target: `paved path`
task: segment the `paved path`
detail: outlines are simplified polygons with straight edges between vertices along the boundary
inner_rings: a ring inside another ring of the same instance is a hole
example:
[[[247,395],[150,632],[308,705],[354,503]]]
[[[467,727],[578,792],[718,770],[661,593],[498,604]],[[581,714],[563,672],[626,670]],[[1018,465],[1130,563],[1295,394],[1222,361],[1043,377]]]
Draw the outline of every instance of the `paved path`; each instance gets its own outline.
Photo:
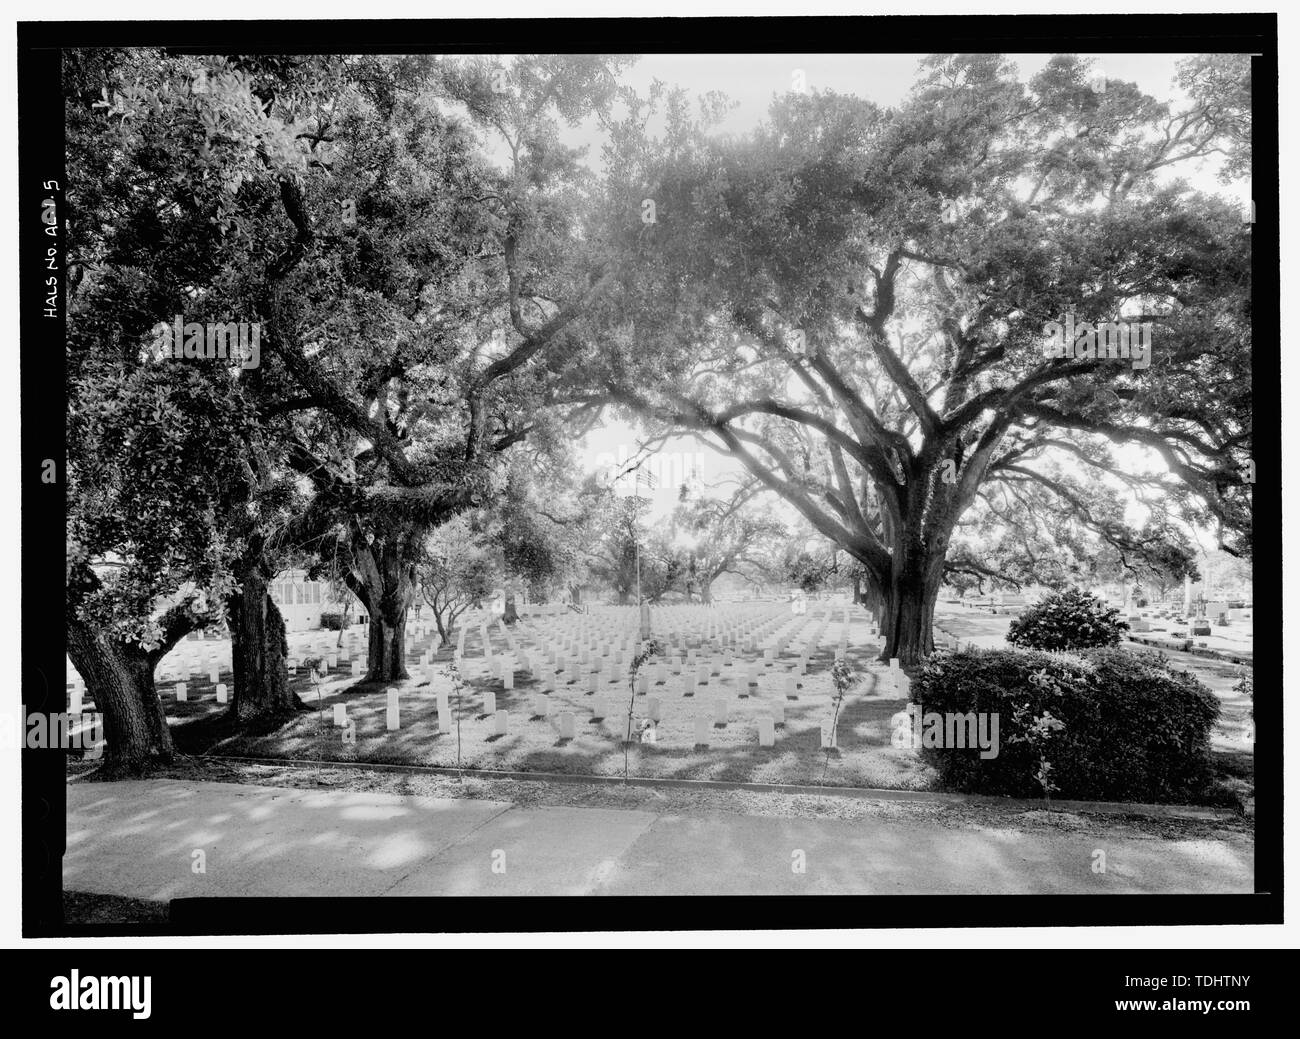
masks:
[[[1105,838],[1090,834],[944,826],[941,821],[882,819],[799,819],[732,814],[689,817],[636,810],[559,807],[518,807],[506,802],[169,780],[74,784],[68,786],[66,889],[155,900],[199,896],[291,896],[620,894],[1176,893],[1249,892],[1253,884],[1253,851],[1249,840]],[[1095,849],[1106,851],[1106,873],[1091,872]],[[201,850],[205,873],[193,872]],[[806,872],[794,872],[801,852]]]

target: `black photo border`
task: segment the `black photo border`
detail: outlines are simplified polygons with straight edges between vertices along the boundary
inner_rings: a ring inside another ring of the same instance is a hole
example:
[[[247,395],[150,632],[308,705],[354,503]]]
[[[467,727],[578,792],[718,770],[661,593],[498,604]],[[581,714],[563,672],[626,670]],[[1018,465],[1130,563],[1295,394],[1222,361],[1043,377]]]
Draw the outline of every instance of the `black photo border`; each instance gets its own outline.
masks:
[[[58,59],[62,47],[163,46],[200,53],[583,53],[757,53],[1037,52],[1086,53],[1236,52],[1255,54],[1253,90],[1253,197],[1256,205],[1253,262],[1256,557],[1265,563],[1254,575],[1258,685],[1270,693],[1257,703],[1255,893],[1242,895],[674,896],[593,898],[261,899],[177,900],[166,925],[67,929],[63,923],[61,883],[66,803],[64,758],[56,752],[21,749],[23,933],[28,938],[67,936],[219,935],[762,929],[1261,924],[1282,921],[1282,632],[1262,623],[1281,616],[1280,322],[1278,200],[1277,17],[1273,14],[1238,13],[1194,15],[1040,15],[617,19],[23,22],[18,25],[19,237],[22,693],[23,712],[62,711],[65,635],[48,623],[63,611],[57,564],[64,556],[64,285],[58,284],[57,318],[43,317],[48,238],[39,215],[53,180],[58,214],[64,214],[63,108]],[[46,459],[56,463],[57,484],[41,482]]]

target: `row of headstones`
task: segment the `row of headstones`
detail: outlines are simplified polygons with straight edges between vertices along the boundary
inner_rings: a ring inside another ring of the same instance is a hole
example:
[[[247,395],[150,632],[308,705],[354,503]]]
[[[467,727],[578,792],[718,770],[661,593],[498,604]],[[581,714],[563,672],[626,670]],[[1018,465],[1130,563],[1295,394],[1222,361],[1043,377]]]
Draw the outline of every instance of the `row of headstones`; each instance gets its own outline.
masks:
[[[337,668],[339,660],[352,663],[359,655],[364,663],[366,652],[358,642],[368,637],[355,631],[345,632],[341,647],[337,632],[328,628],[318,631],[289,633],[288,639],[291,650],[287,665],[294,674],[301,660],[314,655],[328,660],[330,670]],[[213,676],[222,670],[229,671],[232,667],[228,643],[223,644],[224,652],[215,648],[204,651],[195,648],[203,643],[188,644],[183,642],[177,646],[178,655],[174,660],[170,654],[160,664],[159,679],[166,682],[179,675],[190,676],[207,672],[210,682],[218,682]],[[422,623],[414,623],[408,626],[407,636],[417,641],[426,638],[432,643],[430,653],[436,653],[440,640],[435,628]]]
[[[591,692],[596,692],[605,678],[605,658],[601,656],[567,656],[561,649],[540,647],[539,652],[547,662],[547,667],[534,666],[527,652],[521,649],[517,654],[494,654],[486,660],[486,670],[508,690],[513,688],[515,670],[530,671],[538,681],[552,682],[556,673],[563,683],[581,683],[584,677],[588,680]],[[684,656],[678,655],[654,659],[655,683],[666,684],[668,670],[684,676],[688,694],[693,691],[694,683],[706,684],[713,674],[722,675],[725,669],[736,666],[736,658],[729,649],[705,662],[697,658],[695,649],[690,649]],[[767,648],[764,652],[762,661],[749,662],[749,684],[757,684],[760,670],[777,666],[777,648]],[[627,675],[622,649],[616,646],[611,648],[608,682],[621,682]],[[805,674],[809,661],[806,648],[796,664],[799,674]],[[643,671],[638,676],[638,682],[648,682],[648,675]],[[467,666],[461,658],[457,665],[463,669]]]
[[[681,637],[719,637],[738,638],[750,635],[762,627],[772,625],[782,619],[782,614],[769,615],[763,614],[737,618],[731,623],[715,614],[705,611],[699,624],[689,623],[688,608],[669,608],[652,613],[652,626],[657,630],[670,632],[669,638],[675,640]],[[623,607],[618,615],[612,617],[578,618],[565,618],[549,623],[534,625],[535,630],[550,638],[567,638],[578,642],[592,644],[602,639],[607,641],[621,637],[634,636],[640,624],[639,612],[633,607]]]
[[[226,703],[228,699],[228,686],[219,680],[223,671],[228,673],[232,668],[227,645],[225,659],[216,648],[203,653],[203,661],[199,659],[200,651],[194,648],[205,643],[181,641],[177,648],[183,651],[175,658],[165,657],[158,667],[157,681],[164,686],[170,684],[177,702],[188,702],[189,680],[195,675],[206,675],[209,684],[213,685],[217,703]],[[341,662],[349,665],[353,677],[361,675],[366,663],[367,653],[357,645],[359,636],[354,632],[345,635],[343,647],[336,646],[337,636],[331,632],[325,635],[294,633],[290,640],[296,655],[288,656],[286,664],[290,676],[298,675],[304,658],[319,655],[330,671],[337,669]],[[69,659],[65,687],[68,691],[70,713],[80,713],[84,704],[86,689],[84,681]],[[431,661],[441,642],[436,630],[431,632],[423,625],[414,625],[411,633],[417,639],[431,635],[426,660]],[[188,677],[176,681],[178,674]]]
[[[714,703],[712,718],[700,714],[694,720],[695,746],[709,746],[713,727],[726,727],[729,722],[729,701],[719,697]],[[760,746],[770,747],[775,745],[775,726],[785,724],[784,705],[778,702],[771,706],[770,713],[756,718],[756,725]],[[508,735],[510,726],[510,711],[496,708],[494,694],[489,692],[484,695],[484,714],[493,717],[494,735]],[[333,707],[333,725],[344,730],[344,742],[355,742],[355,724],[348,716],[346,704],[340,703]],[[386,729],[391,732],[400,730],[400,699],[398,691],[390,690],[387,697],[386,716]],[[453,726],[447,693],[440,693],[436,703],[437,726],[440,731],[449,732]],[[561,739],[576,738],[576,712],[564,711],[556,714]],[[662,720],[662,703],[653,697],[647,700],[647,715],[652,724],[647,742],[655,742],[653,725]],[[822,747],[837,747],[836,731],[831,719],[823,719],[821,726]],[[598,723],[605,720],[611,715],[605,698],[599,697],[593,701],[591,720]],[[641,738],[633,718],[627,717],[622,742],[635,742]],[[544,697],[536,716],[549,719],[552,715],[550,699]]]
[[[566,676],[565,681],[579,682],[584,674],[589,677],[592,693],[598,689],[605,655],[611,658],[611,681],[619,681],[623,676],[623,653],[632,654],[636,636],[628,633],[620,640],[580,645],[573,637],[552,631],[547,633],[536,633],[538,651]],[[784,651],[810,618],[797,617],[782,625],[762,650],[766,666]],[[508,689],[513,688],[514,661],[508,657],[504,664],[493,651],[486,627],[480,633],[489,670]],[[808,654],[818,646],[826,621],[813,624],[812,633],[795,643],[801,657],[800,673],[806,670]],[[687,645],[684,660],[675,649],[668,658],[676,673],[681,673],[683,666],[696,667],[696,649]],[[847,649],[848,627],[841,630],[836,659],[842,659]],[[457,648],[457,665],[464,668],[464,631]],[[516,646],[514,637],[502,626],[502,634],[513,651]],[[732,666],[732,653],[728,648],[722,657],[726,666]],[[524,670],[530,667],[526,652],[518,650]],[[705,665],[698,667],[698,681],[706,681]],[[712,672],[722,673],[715,654]],[[546,645],[547,634],[553,638],[559,634],[559,640]],[[664,682],[661,663],[657,681]],[[876,634],[873,626],[870,635]]]
[[[546,652],[545,642],[550,642],[550,654],[557,657],[562,653],[575,653],[580,666],[600,667],[598,662],[593,666],[591,662],[594,654],[610,655],[618,664],[624,652],[631,653],[639,640],[635,632],[627,631],[605,639],[579,640],[569,633],[552,629],[538,632],[535,637],[541,649]],[[791,622],[787,621],[780,630],[764,641],[765,656],[769,659],[783,651],[805,621],[803,617]],[[680,653],[684,642],[687,662],[694,665],[695,649],[689,645],[689,636],[681,639],[675,631],[669,637],[669,648],[671,653]],[[736,639],[752,653],[758,649],[760,638]],[[780,618],[757,630],[766,636]],[[822,625],[817,625],[814,630],[819,636]],[[730,648],[725,644],[713,648]]]

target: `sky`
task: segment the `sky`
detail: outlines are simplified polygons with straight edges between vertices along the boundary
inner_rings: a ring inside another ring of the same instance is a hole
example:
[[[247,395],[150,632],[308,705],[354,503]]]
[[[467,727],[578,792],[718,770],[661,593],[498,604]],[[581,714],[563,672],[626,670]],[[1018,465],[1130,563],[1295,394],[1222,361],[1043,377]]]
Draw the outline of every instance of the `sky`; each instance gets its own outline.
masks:
[[[620,80],[643,95],[655,79],[685,88],[692,97],[719,90],[736,104],[718,128],[718,133],[741,134],[761,123],[774,96],[796,87],[800,79],[809,91],[830,90],[864,97],[885,107],[900,104],[915,82],[922,54],[646,54],[620,74]],[[704,486],[729,483],[744,473],[738,462],[706,448],[692,438],[674,438],[663,443],[647,463],[658,487],[638,492],[651,498],[651,521],[664,519],[677,503],[680,484],[693,474]],[[1089,54],[1096,75],[1136,83],[1147,95],[1176,102],[1185,97],[1174,83],[1177,63],[1185,54]],[[636,427],[612,420],[588,435],[579,445],[579,463],[586,469],[624,468],[628,458],[636,456],[643,434]],[[1249,200],[1249,185],[1224,187],[1214,177],[1217,164],[1212,160],[1198,169],[1186,164],[1177,171],[1197,189],[1236,197],[1245,206]],[[564,131],[566,144],[588,147],[588,160],[594,167],[600,160],[601,133],[594,120]],[[1146,449],[1122,447],[1115,453],[1128,468],[1163,469],[1163,463]],[[1049,54],[1008,54],[1024,81],[1039,71],[1050,58]],[[1145,510],[1133,501],[1128,519],[1138,525],[1145,519]],[[793,519],[793,509],[772,496],[772,509]]]

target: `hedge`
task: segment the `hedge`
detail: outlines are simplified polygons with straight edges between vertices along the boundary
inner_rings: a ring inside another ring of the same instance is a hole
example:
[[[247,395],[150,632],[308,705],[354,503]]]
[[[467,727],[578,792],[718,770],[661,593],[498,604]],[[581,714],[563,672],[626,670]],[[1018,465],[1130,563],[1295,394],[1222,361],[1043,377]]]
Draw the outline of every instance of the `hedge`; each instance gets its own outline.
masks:
[[[1071,650],[1116,645],[1130,626],[1121,618],[1119,610],[1108,606],[1096,597],[1075,587],[1053,594],[1021,613],[1010,625],[1006,637],[1009,644],[1029,649],[1050,650]]]
[[[921,749],[922,756],[939,772],[943,784],[953,790],[1020,797],[1042,797],[1044,791],[1036,778],[1040,756],[1034,744],[1015,740],[1045,711],[1065,724],[1046,741],[1045,757],[1052,765],[1053,796],[1073,799],[1160,802],[1196,800],[1210,780],[1209,733],[1221,710],[1217,697],[1190,674],[1172,670],[1164,660],[1107,647],[1060,654],[1023,650],[965,650],[937,655],[919,670],[912,683],[912,699],[927,713],[997,712],[999,728],[998,756],[981,760],[979,749]],[[1027,716],[1017,721],[1015,707],[1028,707]]]

